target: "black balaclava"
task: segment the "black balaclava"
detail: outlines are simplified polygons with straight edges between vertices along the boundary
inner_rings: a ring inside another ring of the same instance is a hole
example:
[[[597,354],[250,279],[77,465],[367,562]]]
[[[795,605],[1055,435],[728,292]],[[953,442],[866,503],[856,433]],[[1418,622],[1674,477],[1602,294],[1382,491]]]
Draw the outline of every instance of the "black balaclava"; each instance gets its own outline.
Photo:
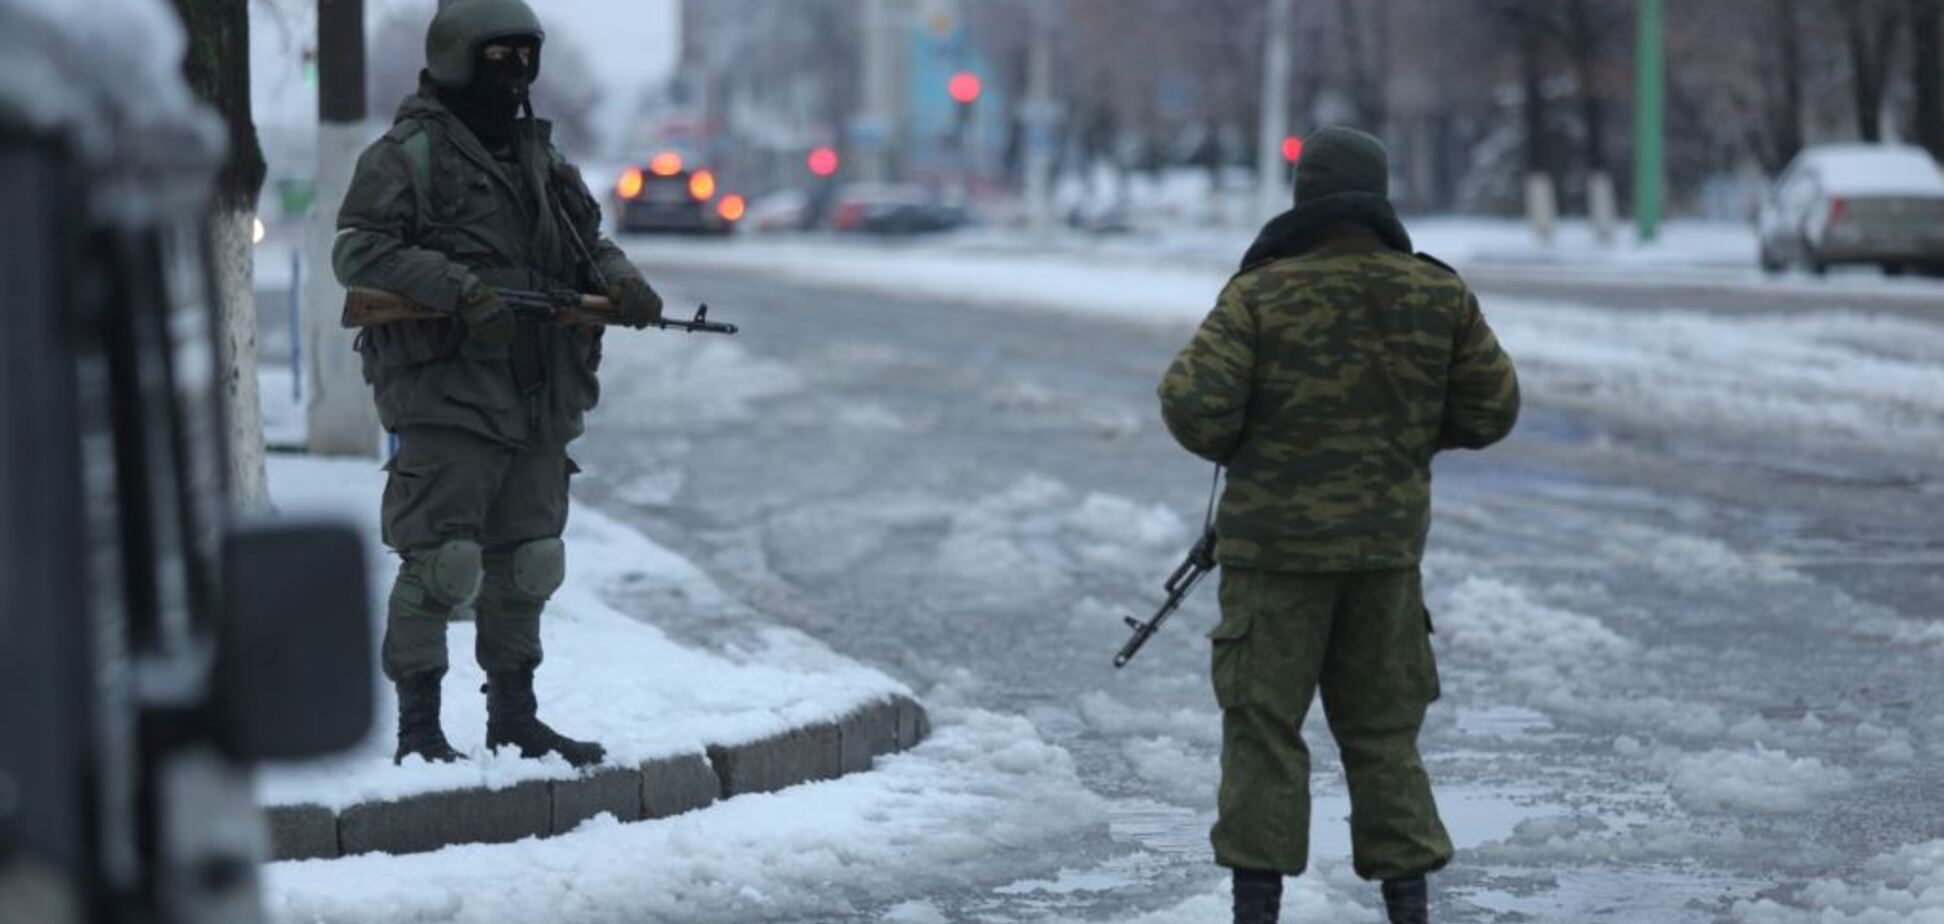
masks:
[[[501,146],[511,139],[516,121],[528,102],[528,95],[539,50],[539,41],[534,36],[512,36],[481,43],[474,51],[474,64],[471,81],[462,88],[440,88],[439,99],[488,147]],[[515,51],[500,61],[489,61],[484,54],[485,47],[492,44],[506,45]],[[517,54],[520,48],[531,49],[534,63],[523,63]]]

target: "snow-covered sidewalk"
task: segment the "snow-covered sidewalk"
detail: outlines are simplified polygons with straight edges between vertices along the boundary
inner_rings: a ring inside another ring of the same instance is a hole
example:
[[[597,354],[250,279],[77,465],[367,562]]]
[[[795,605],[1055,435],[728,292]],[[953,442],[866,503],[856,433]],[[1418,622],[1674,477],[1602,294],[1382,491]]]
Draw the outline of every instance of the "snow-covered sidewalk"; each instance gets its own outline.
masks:
[[[861,707],[911,695],[908,689],[885,674],[843,658],[802,633],[772,627],[738,634],[744,645],[717,652],[680,645],[650,623],[657,608],[702,608],[736,620],[744,612],[692,564],[595,510],[576,505],[568,529],[569,578],[550,606],[543,626],[546,660],[535,678],[544,715],[568,733],[605,743],[611,765],[624,766],[669,756],[703,754],[709,745],[742,745],[815,723],[835,722]],[[474,630],[470,622],[450,626],[451,670],[445,681],[444,724],[453,744],[471,759],[458,764],[393,766],[390,758],[395,732],[395,705],[387,683],[380,682],[380,713],[368,741],[354,751],[326,761],[266,769],[259,779],[260,800],[268,805],[310,804],[339,809],[362,802],[468,788],[500,789],[524,780],[571,778],[579,774],[557,757],[533,762],[484,750],[483,676],[471,657]],[[269,462],[273,497],[284,514],[324,514],[350,518],[362,525],[372,552],[374,611],[380,620],[395,561],[378,543],[376,513],[384,476],[375,463],[276,455]],[[644,606],[639,614],[623,613],[611,601],[623,596]]]

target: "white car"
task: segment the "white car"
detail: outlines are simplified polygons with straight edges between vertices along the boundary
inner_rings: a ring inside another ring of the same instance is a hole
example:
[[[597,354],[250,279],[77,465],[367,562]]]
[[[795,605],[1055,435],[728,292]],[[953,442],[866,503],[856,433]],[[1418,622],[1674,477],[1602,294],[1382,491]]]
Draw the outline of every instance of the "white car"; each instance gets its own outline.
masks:
[[[1771,187],[1759,213],[1760,259],[1763,270],[1775,273],[1796,262],[1819,274],[1832,265],[1874,263],[1893,275],[1910,268],[1944,272],[1944,170],[1922,148],[1892,145],[1836,144],[1803,149]]]

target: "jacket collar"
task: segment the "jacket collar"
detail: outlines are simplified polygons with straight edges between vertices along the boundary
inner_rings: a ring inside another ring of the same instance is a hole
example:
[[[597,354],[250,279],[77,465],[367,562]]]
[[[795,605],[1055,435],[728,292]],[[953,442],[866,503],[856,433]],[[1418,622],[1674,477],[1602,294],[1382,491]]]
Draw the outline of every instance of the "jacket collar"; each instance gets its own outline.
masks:
[[[1247,272],[1274,261],[1299,256],[1324,248],[1342,247],[1348,249],[1384,247],[1408,254],[1412,252],[1411,239],[1389,202],[1384,197],[1363,193],[1339,193],[1305,202],[1271,220],[1262,230],[1242,261],[1240,272]]]

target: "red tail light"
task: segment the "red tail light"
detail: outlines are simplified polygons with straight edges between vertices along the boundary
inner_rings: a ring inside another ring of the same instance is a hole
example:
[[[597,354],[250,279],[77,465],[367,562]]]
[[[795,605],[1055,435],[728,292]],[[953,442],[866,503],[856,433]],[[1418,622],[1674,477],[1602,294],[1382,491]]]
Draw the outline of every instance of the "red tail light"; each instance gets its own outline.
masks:
[[[1846,200],[1839,198],[1830,199],[1828,218],[1828,223],[1833,224],[1841,221],[1845,218],[1847,207]]]

